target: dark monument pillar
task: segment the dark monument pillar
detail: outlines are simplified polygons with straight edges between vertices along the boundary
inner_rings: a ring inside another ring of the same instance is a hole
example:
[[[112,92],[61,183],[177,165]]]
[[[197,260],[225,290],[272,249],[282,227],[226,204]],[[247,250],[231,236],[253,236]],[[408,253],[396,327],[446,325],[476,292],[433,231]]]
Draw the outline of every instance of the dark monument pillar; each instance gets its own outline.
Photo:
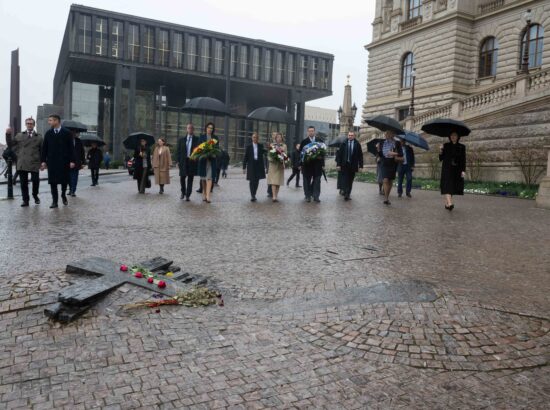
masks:
[[[305,117],[304,103],[300,101],[296,101],[296,139],[297,143],[301,141],[302,140],[304,135],[303,131],[304,127],[304,115]]]
[[[287,124],[287,131],[286,142],[289,152],[294,149],[293,148],[296,143],[297,137],[296,127],[296,123],[292,124]],[[296,111],[295,103],[293,97],[293,91],[289,89],[287,96],[287,111],[294,120],[295,118]]]
[[[10,118],[9,123],[12,129],[14,137],[21,129],[21,117],[20,94],[20,78],[19,55],[19,49],[11,51],[11,73],[10,96]]]
[[[115,75],[113,113],[113,122],[112,149],[112,156],[113,160],[120,160],[121,144],[121,127],[122,107],[122,65],[118,64],[115,70]]]
[[[128,134],[135,132],[135,114],[136,116],[135,107],[136,83],[137,70],[135,66],[131,66],[129,69],[129,82],[128,105]]]

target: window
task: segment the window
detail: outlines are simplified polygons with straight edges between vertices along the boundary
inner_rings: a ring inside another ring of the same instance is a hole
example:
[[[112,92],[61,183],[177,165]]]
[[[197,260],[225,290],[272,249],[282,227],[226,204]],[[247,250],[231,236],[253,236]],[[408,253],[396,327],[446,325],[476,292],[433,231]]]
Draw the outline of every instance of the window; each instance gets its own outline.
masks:
[[[159,64],[163,66],[169,66],[169,32],[165,30],[160,30],[159,35],[158,44],[159,60]]]
[[[295,61],[293,53],[288,55],[287,64],[287,72],[288,70],[287,77],[287,85],[292,85],[294,84],[295,66]]]
[[[187,69],[192,70],[196,70],[197,54],[197,39],[195,36],[189,35],[188,37],[186,51],[187,49]]]
[[[128,33],[128,56],[131,61],[139,61],[140,53],[140,41],[139,26],[131,24],[130,23]]]
[[[320,85],[322,89],[328,90],[329,88],[329,63],[327,60],[321,59],[320,61],[320,65],[321,81],[320,79],[321,84]]]
[[[91,16],[80,15],[78,25],[78,51],[84,53],[91,53]]]
[[[305,87],[306,85],[307,87],[308,67],[308,63],[306,57],[302,56],[301,56],[299,60],[300,78],[300,85]]]
[[[252,62],[251,60],[252,68],[252,79],[255,80],[259,80],[260,78],[260,49],[256,47],[255,46],[252,50]]]
[[[122,58],[123,36],[123,23],[115,21],[112,25],[112,29],[111,33],[112,39],[112,43],[111,56],[114,58]]]
[[[482,78],[486,77],[495,76],[496,74],[498,51],[498,45],[497,40],[493,37],[489,37],[483,41],[480,49],[479,68],[479,77]]]
[[[402,61],[402,75],[401,88],[406,89],[411,88],[413,80],[414,61],[414,57],[413,53],[409,52],[404,57]]]
[[[147,64],[154,64],[155,41],[154,29],[151,27],[147,27],[145,28],[144,51],[144,62]]]
[[[264,81],[269,82],[271,82],[272,78],[273,64],[272,52],[271,50],[267,50],[265,51],[264,72]]]
[[[237,67],[237,45],[231,45],[230,52],[230,76],[234,76],[236,75]]]
[[[310,87],[315,88],[316,86],[316,82],[318,75],[318,71],[319,67],[318,66],[318,62],[317,58],[312,58],[312,62],[313,68],[310,79]]]
[[[95,37],[95,54],[101,56],[106,56],[108,51],[108,37],[107,24],[107,20],[102,18],[96,18]]]
[[[408,17],[408,19],[413,19],[421,16],[422,15],[421,11],[422,5],[422,0],[409,0]]]
[[[403,107],[397,109],[397,117],[398,121],[402,121],[406,119],[409,115],[409,107]]]
[[[275,83],[282,83],[283,77],[284,65],[283,57],[284,59],[283,53],[279,51],[276,52],[275,67],[275,77],[274,79]]]
[[[223,55],[224,53],[223,42],[219,40],[214,40],[213,61],[214,64],[213,71],[216,74],[222,74],[223,72]]]
[[[239,73],[239,77],[244,78],[246,78],[248,73],[248,47],[241,44],[240,49],[240,53],[239,64],[240,68]]]
[[[176,68],[183,68],[183,35],[180,33],[174,33],[173,49],[174,63]]]
[[[211,56],[210,58],[210,40],[207,38],[202,38],[201,41],[201,50],[200,67],[200,71],[205,72],[209,72]]]
[[[542,26],[537,24],[531,24],[529,31],[529,44],[528,48],[529,58],[529,62],[528,67],[531,68],[538,67],[542,65],[543,42],[544,38],[544,30]],[[520,68],[523,64],[523,61],[526,49],[527,35],[527,30],[523,36],[521,51],[520,62]]]

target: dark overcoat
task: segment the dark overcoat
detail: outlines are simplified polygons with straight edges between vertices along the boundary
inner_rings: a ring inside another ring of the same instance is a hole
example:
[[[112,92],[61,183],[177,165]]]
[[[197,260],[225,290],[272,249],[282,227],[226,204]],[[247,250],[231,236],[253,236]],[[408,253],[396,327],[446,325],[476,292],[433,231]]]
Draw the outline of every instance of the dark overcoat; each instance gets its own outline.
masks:
[[[12,147],[17,157],[16,167],[17,171],[38,172],[41,164],[41,151],[43,143],[43,139],[41,135],[33,131],[31,138],[26,131],[22,133],[18,133],[12,141],[13,147]]]
[[[265,170],[265,165],[264,156],[267,154],[262,143],[258,143],[258,149],[257,159],[254,159],[254,153],[253,144],[248,145],[245,151],[245,155],[243,161],[243,170],[247,169],[246,172],[247,180],[258,180],[265,179],[266,175]]]
[[[179,169],[179,177],[195,176],[197,173],[197,169],[198,165],[197,161],[192,161],[187,155],[187,147],[186,143],[187,139],[187,135],[178,139],[177,144],[176,156]],[[191,153],[199,144],[199,137],[193,135],[192,140]]]
[[[321,177],[323,174],[323,169],[325,165],[325,161],[324,157],[313,160],[307,161],[302,161],[302,171],[304,176],[306,177],[310,176],[315,177]],[[302,152],[305,146],[311,142],[311,141],[308,137],[301,142],[300,147],[300,152]],[[316,137],[315,142],[323,142],[321,139],[317,138]]]
[[[459,195],[463,195],[464,191],[464,179],[461,174],[466,171],[466,147],[462,144],[449,142],[444,144],[442,153],[439,156],[440,161],[442,161],[440,186],[441,194]]]
[[[103,159],[103,154],[101,149],[99,148],[90,148],[87,154],[88,166],[89,169],[99,169],[101,163]]]
[[[151,172],[152,168],[151,157],[151,152],[149,147],[145,148],[143,157],[140,155],[141,151],[139,146],[134,152],[134,166],[133,179],[140,181],[142,177],[144,171],[143,162],[145,159],[147,167],[147,173]]]
[[[69,177],[70,163],[75,162],[73,146],[73,138],[71,132],[65,128],[61,128],[56,135],[54,129],[48,130],[45,135],[41,153],[41,162],[47,163],[48,175],[48,182],[50,185],[65,184],[69,184]]]

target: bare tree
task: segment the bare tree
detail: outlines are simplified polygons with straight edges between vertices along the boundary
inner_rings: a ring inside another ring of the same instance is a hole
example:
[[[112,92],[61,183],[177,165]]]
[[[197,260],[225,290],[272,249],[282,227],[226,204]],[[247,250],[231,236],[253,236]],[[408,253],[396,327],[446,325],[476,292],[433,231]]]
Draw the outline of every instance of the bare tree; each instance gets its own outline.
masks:
[[[466,156],[467,166],[467,172],[470,181],[476,181],[476,182],[481,180],[481,172],[483,164],[487,161],[488,156],[486,151],[478,149],[473,149],[469,148]]]
[[[440,178],[441,168],[441,163],[439,159],[439,153],[434,151],[435,152],[431,152],[428,156],[428,169],[430,174],[430,178],[433,180],[437,180]]]
[[[511,154],[514,161],[520,169],[522,173],[524,181],[527,185],[531,186],[536,184],[545,171],[546,159],[546,154],[544,148],[541,146],[526,146],[522,147],[516,147],[511,150]]]

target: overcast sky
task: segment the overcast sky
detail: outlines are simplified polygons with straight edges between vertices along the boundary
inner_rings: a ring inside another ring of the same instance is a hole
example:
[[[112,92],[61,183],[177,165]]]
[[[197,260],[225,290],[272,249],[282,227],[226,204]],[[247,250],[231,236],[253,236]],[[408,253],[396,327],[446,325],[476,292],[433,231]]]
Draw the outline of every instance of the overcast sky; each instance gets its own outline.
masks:
[[[272,42],[330,53],[335,56],[333,75],[333,96],[311,102],[307,105],[336,109],[342,104],[343,92],[347,74],[351,74],[352,97],[358,108],[364,103],[366,94],[367,53],[363,46],[371,40],[371,24],[374,18],[374,0],[351,0],[343,3],[313,0],[281,0],[270,2],[247,0],[178,0],[89,0],[82,3],[88,6],[231,34],[260,39]],[[7,127],[9,120],[10,51],[20,48],[21,86],[21,102],[23,119],[30,115],[36,117],[37,105],[52,102],[53,78],[71,1],[61,0],[50,1],[0,0],[0,14],[2,18],[2,28],[0,32],[0,64],[2,97],[0,101],[0,113]],[[4,135],[2,131],[0,141],[4,142]],[[356,123],[361,119],[358,112]]]

